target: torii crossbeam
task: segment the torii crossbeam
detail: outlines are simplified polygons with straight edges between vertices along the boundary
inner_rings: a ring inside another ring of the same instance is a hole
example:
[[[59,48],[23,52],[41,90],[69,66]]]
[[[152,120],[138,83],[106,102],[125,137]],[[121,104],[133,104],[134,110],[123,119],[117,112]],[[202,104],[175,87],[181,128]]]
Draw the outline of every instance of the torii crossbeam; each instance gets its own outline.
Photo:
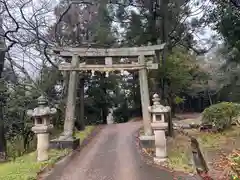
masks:
[[[64,131],[61,137],[55,142],[59,145],[63,141],[68,144],[74,143],[73,133],[75,116],[76,96],[76,88],[78,76],[78,71],[99,71],[103,72],[118,71],[126,70],[128,71],[135,70],[139,71],[139,77],[141,97],[142,111],[143,118],[144,132],[146,136],[152,136],[151,122],[151,118],[148,109],[150,105],[149,91],[148,86],[147,69],[158,69],[158,64],[151,61],[145,63],[145,57],[155,57],[157,53],[164,49],[165,43],[160,45],[146,46],[141,47],[119,48],[111,48],[107,49],[101,48],[71,48],[73,47],[55,48],[53,50],[54,54],[63,58],[72,58],[72,61],[69,63],[64,63],[59,65],[59,70],[64,71],[69,71],[70,73],[68,88],[68,93],[67,98],[65,118],[64,127]],[[137,58],[139,62],[135,62],[131,64],[125,64],[113,63],[112,59],[117,57],[122,58]],[[88,63],[94,59],[105,59],[105,64],[90,64]],[[80,63],[80,58],[84,59],[85,63]],[[60,147],[64,148],[63,146]]]

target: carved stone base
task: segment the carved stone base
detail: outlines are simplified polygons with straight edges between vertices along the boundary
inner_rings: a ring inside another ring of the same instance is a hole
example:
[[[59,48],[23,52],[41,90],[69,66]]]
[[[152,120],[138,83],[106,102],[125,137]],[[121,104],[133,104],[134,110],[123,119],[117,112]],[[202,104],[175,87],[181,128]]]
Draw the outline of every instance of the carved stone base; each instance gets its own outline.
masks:
[[[72,149],[74,150],[78,148],[80,144],[80,140],[79,138],[77,139],[68,139],[64,140],[56,139],[50,141],[50,149]]]
[[[155,140],[154,136],[141,136],[139,137],[142,148],[155,148]]]

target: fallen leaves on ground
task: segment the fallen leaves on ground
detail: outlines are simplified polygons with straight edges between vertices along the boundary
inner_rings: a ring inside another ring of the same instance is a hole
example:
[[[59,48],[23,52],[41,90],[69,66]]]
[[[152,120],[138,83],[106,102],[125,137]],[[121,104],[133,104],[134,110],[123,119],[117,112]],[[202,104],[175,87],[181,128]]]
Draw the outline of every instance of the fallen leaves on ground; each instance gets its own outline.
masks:
[[[152,148],[143,148],[143,152],[151,156],[155,154],[155,150]]]
[[[237,150],[233,150],[231,154],[229,155],[223,153],[221,154],[219,159],[215,160],[214,161],[212,164],[214,169],[218,171],[221,171],[222,173],[219,177],[219,179],[224,180],[228,180],[231,174],[232,175],[239,175],[240,173],[240,150],[236,149]]]

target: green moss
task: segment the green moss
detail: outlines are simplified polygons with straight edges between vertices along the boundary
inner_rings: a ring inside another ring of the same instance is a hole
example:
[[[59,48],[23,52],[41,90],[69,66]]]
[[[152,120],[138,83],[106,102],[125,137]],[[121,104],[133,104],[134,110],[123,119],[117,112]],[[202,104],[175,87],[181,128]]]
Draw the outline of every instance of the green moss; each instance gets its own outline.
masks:
[[[82,143],[84,139],[88,137],[94,129],[96,127],[94,126],[87,126],[84,131],[80,131],[75,133],[75,137],[78,138],[80,138],[80,145]]]
[[[35,180],[37,176],[38,173],[46,167],[50,167],[53,165],[63,157],[67,155],[72,151],[68,149],[64,149],[66,150],[50,150],[49,153],[49,160],[45,162],[37,162],[36,157],[36,152],[33,152],[22,156],[17,158],[13,161],[8,162],[0,164],[0,180]],[[90,133],[94,130],[95,126],[87,126],[84,131],[76,132],[75,136],[81,139],[81,142],[90,135]]]

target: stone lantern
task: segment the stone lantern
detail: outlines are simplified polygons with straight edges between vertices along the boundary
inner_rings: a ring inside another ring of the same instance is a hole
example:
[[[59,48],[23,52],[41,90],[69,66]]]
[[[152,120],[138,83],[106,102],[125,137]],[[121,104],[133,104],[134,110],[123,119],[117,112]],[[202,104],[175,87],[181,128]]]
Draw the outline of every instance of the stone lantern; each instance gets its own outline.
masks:
[[[45,161],[48,160],[49,139],[49,132],[53,129],[53,125],[50,122],[50,118],[58,111],[54,108],[51,108],[46,105],[48,105],[48,101],[47,100],[44,96],[40,96],[37,100],[38,100],[38,107],[32,110],[28,110],[27,112],[28,116],[33,117],[34,119],[34,127],[33,125],[32,130],[36,135],[37,133],[37,160],[41,162],[41,161]]]
[[[166,137],[165,132],[168,127],[168,123],[166,123],[164,118],[164,114],[170,111],[170,107],[168,106],[164,106],[160,104],[160,99],[158,95],[159,94],[154,94],[153,97],[153,106],[149,107],[149,112],[151,113],[152,117],[152,121],[151,126],[154,132],[155,145],[156,151],[156,156],[154,159],[154,160],[156,163],[160,163],[166,161],[167,156],[166,141]],[[160,120],[157,119],[158,116],[160,116]]]
[[[163,122],[165,122],[165,118],[164,114],[170,111],[170,107],[168,106],[164,106],[160,104],[160,99],[158,94],[154,94],[153,97],[153,106],[150,106],[149,109],[150,114],[151,112],[152,117],[152,121],[153,123],[158,121]]]

